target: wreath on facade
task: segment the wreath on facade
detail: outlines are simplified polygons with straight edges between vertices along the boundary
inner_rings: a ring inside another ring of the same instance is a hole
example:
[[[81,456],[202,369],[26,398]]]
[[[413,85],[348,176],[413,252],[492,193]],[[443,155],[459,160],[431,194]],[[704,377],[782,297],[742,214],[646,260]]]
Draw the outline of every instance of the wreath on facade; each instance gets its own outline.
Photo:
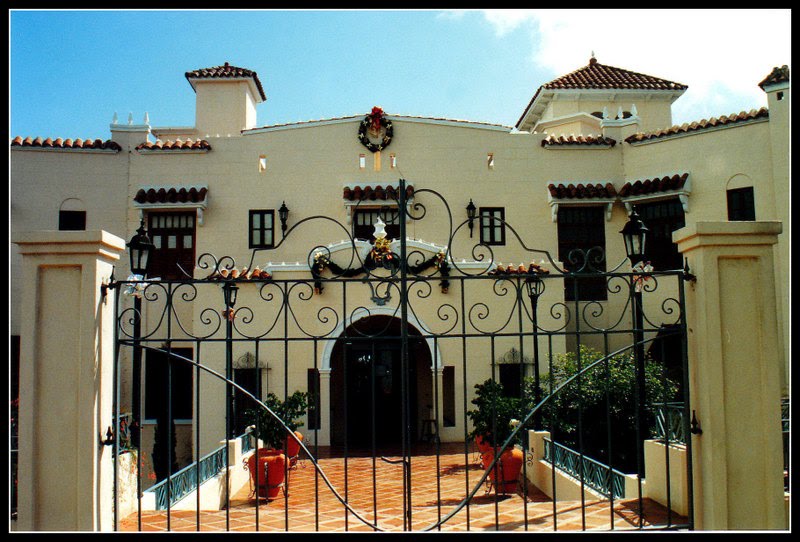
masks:
[[[390,144],[393,136],[393,126],[391,121],[387,119],[383,111],[380,107],[374,106],[370,114],[366,115],[359,125],[358,136],[359,141],[371,152],[381,151]],[[383,137],[379,143],[373,143],[369,137],[370,132],[375,137],[379,136],[383,129]]]

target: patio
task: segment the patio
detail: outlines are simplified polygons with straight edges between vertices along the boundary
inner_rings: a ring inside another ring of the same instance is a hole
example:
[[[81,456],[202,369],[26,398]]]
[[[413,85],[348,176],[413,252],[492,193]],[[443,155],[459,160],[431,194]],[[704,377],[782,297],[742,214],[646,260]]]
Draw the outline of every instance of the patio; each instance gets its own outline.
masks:
[[[167,511],[142,512],[142,531],[257,531],[323,532],[374,531],[373,526],[365,524],[342,506],[307,459],[291,472],[288,494],[268,503],[250,499],[248,485],[231,497],[229,511],[171,511],[168,518]],[[523,499],[521,491],[513,495],[486,494],[482,487],[469,504],[439,528],[443,531],[520,531],[631,530],[639,527],[638,499],[615,501],[612,514],[608,501],[587,501],[583,504],[579,501],[558,501],[554,514],[553,503],[546,495],[529,486],[527,499]],[[365,454],[347,458],[345,472],[345,459],[337,451],[328,448],[319,450],[319,464],[332,484],[362,517],[384,531],[403,531],[403,469],[401,464],[392,464]],[[414,449],[411,459],[412,480],[411,519],[412,530],[426,530],[453,511],[482,474],[477,464],[477,454],[472,451],[466,456],[462,444],[442,444],[438,458],[433,445]],[[675,514],[668,518],[667,509],[646,498],[643,502],[643,527],[648,528],[686,523],[686,519]],[[119,521],[119,531],[135,531],[139,529],[136,513]],[[393,461],[400,456],[389,456]]]

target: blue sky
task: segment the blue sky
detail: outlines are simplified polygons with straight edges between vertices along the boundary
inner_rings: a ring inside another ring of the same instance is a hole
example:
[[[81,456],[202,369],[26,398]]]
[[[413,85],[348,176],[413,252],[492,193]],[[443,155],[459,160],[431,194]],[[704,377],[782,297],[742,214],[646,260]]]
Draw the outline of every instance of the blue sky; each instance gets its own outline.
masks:
[[[147,112],[153,126],[193,126],[195,95],[184,76],[186,71],[228,63],[257,71],[268,99],[258,107],[258,126],[368,113],[377,104],[388,113],[453,118],[513,126],[540,85],[586,65],[593,51],[600,62],[690,85],[689,91],[673,105],[673,122],[677,124],[766,106],[766,97],[756,85],[776,66],[790,63],[790,10],[654,10],[343,11],[17,11],[10,11],[9,136],[109,138],[109,126],[115,111],[123,121],[130,112],[139,123]]]

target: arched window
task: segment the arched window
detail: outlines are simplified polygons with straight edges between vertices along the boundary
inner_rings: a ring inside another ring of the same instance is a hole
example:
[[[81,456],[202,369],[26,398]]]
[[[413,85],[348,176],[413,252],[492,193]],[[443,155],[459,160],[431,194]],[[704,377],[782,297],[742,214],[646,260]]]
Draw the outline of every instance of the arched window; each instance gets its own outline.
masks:
[[[728,180],[726,187],[726,193],[728,217],[728,221],[752,221],[756,220],[755,211],[755,194],[752,180],[747,175],[739,174]]]
[[[69,198],[63,201],[59,209],[59,218],[58,229],[62,231],[86,230],[86,214],[85,207],[82,201],[76,198]]]

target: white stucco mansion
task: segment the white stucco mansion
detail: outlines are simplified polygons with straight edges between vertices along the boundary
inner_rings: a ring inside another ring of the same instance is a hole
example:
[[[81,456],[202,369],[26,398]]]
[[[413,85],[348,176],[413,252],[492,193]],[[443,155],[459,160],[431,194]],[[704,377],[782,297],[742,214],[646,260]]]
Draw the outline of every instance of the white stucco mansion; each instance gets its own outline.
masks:
[[[784,389],[789,366],[789,125],[790,95],[789,68],[764,66],[765,79],[753,82],[766,92],[769,107],[673,126],[670,106],[687,90],[686,85],[603,64],[593,57],[586,65],[538,87],[514,126],[450,119],[395,115],[364,103],[364,111],[354,115],[262,127],[257,121],[257,107],[269,107],[260,77],[252,70],[225,64],[186,72],[187,99],[195,93],[196,115],[194,126],[154,126],[146,113],[112,118],[109,138],[99,126],[97,139],[61,139],[68,134],[15,134],[10,143],[11,231],[62,230],[104,230],[129,240],[143,221],[156,248],[152,277],[181,278],[180,269],[193,270],[200,254],[232,255],[241,266],[257,248],[255,264],[275,277],[309,277],[308,252],[322,245],[335,257],[350,245],[345,236],[369,240],[382,207],[392,207],[400,178],[410,186],[407,196],[430,207],[427,221],[408,225],[409,245],[428,257],[448,248],[449,220],[420,189],[434,189],[448,201],[455,221],[464,221],[469,203],[477,208],[474,233],[461,228],[459,235],[490,247],[493,265],[531,260],[521,244],[548,252],[562,262],[570,249],[602,246],[610,263],[626,257],[620,232],[634,206],[650,230],[647,257],[657,269],[678,269],[684,266],[670,233],[688,224],[705,221],[780,220],[785,225],[775,250],[779,334],[783,349]],[[266,393],[321,386],[316,420],[305,420],[322,445],[336,444],[342,393],[335,342],[328,341],[290,354],[261,351],[253,344],[237,346],[234,358],[237,381]],[[417,421],[422,422],[433,399],[429,368],[437,374],[438,406],[447,418],[439,431],[444,442],[463,438],[465,391],[488,376],[485,356],[464,361],[448,344],[429,343],[416,371]],[[178,416],[183,461],[219,445],[214,421],[201,434],[200,450],[195,450],[191,419],[196,408],[192,371],[175,376],[174,386],[185,402]],[[27,338],[20,335],[18,289],[21,258],[16,245],[11,244],[11,334],[14,353]],[[436,290],[409,321],[420,329],[430,325],[438,297],[454,294]],[[331,288],[315,294],[297,321],[317,321]],[[176,309],[189,331],[201,329],[203,313],[187,305]],[[474,252],[453,245],[448,257],[467,268],[477,262]],[[393,309],[354,296],[352,303],[371,307],[371,318],[391,318]],[[328,217],[350,229],[345,233],[332,226],[295,225],[311,215]],[[146,427],[153,419],[146,375],[142,389]],[[202,354],[222,365],[221,346],[208,344]],[[547,299],[552,303],[569,299],[569,292],[550,290]],[[196,354],[196,342],[174,343],[190,357]],[[128,276],[127,262],[121,261],[114,274],[118,280]],[[606,303],[602,293],[585,292],[591,301]],[[339,321],[338,334],[359,319]],[[396,224],[387,224],[388,237],[397,238]],[[497,345],[496,356],[504,354],[510,345]],[[557,350],[570,349],[569,341],[562,339]],[[283,230],[281,208],[288,212]],[[157,120],[158,103],[149,112]],[[32,362],[12,357],[12,364]]]

